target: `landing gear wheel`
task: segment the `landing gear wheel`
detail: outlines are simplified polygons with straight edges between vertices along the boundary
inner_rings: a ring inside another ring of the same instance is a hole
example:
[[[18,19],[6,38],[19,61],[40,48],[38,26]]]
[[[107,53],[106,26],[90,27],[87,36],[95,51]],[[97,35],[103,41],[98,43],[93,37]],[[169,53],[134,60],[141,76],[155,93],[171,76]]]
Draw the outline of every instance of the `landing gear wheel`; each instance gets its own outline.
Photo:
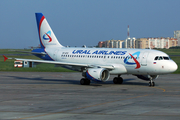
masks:
[[[85,79],[83,77],[80,81],[81,86],[82,85],[85,85]]]
[[[154,87],[155,86],[155,82],[152,82],[152,86]]]
[[[116,76],[113,80],[114,84],[118,84],[118,78]]]
[[[119,84],[122,84],[123,82],[123,78],[121,77],[118,78]]]
[[[83,85],[90,85],[90,80],[83,78],[80,80],[80,84]]]
[[[90,85],[90,80],[86,79],[86,85]]]
[[[149,82],[149,87],[151,87],[151,82]]]
[[[114,84],[122,84],[123,82],[123,81],[122,77],[115,77],[113,80]]]
[[[154,87],[155,86],[155,82],[149,82],[149,87],[152,87],[150,86]]]

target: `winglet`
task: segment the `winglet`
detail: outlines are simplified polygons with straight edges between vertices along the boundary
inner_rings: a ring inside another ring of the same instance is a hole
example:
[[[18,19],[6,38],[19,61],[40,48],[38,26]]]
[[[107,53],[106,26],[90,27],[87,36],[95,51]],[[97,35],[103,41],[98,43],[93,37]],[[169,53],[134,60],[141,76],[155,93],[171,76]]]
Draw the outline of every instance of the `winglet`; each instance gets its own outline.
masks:
[[[4,63],[8,58],[7,57],[3,55],[4,59]]]

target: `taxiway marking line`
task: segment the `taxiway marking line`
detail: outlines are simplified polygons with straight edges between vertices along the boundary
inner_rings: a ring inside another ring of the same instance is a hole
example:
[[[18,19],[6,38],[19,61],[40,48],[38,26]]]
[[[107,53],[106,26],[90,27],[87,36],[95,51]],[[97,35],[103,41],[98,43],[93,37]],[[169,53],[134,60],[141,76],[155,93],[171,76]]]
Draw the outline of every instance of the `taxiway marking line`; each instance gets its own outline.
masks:
[[[163,90],[164,93],[166,90],[162,88],[158,87],[153,87],[157,89]]]

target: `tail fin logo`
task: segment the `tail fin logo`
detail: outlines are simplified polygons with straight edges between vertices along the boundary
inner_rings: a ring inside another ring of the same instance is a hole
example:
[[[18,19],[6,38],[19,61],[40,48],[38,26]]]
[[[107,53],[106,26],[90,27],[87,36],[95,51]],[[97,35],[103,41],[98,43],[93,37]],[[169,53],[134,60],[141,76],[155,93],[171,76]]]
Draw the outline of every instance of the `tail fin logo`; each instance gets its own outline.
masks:
[[[51,35],[51,31],[49,30],[48,32],[43,35],[43,39],[45,40],[49,40],[50,43],[52,40]]]
[[[139,69],[141,67],[139,62],[137,60],[138,56],[139,58],[140,52],[140,51],[137,52],[131,55],[129,52],[129,56],[128,56],[124,59],[124,63],[129,65],[133,65],[136,64],[137,65],[135,69]],[[129,59],[133,59],[135,61],[133,62],[128,62]],[[136,58],[134,57],[136,54]]]

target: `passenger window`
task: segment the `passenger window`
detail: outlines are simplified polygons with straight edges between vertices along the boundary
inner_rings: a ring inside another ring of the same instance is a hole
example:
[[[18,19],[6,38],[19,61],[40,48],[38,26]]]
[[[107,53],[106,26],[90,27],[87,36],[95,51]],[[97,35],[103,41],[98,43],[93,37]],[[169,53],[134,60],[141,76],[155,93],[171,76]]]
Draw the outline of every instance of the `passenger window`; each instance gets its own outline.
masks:
[[[154,60],[158,60],[158,56],[156,56]]]

